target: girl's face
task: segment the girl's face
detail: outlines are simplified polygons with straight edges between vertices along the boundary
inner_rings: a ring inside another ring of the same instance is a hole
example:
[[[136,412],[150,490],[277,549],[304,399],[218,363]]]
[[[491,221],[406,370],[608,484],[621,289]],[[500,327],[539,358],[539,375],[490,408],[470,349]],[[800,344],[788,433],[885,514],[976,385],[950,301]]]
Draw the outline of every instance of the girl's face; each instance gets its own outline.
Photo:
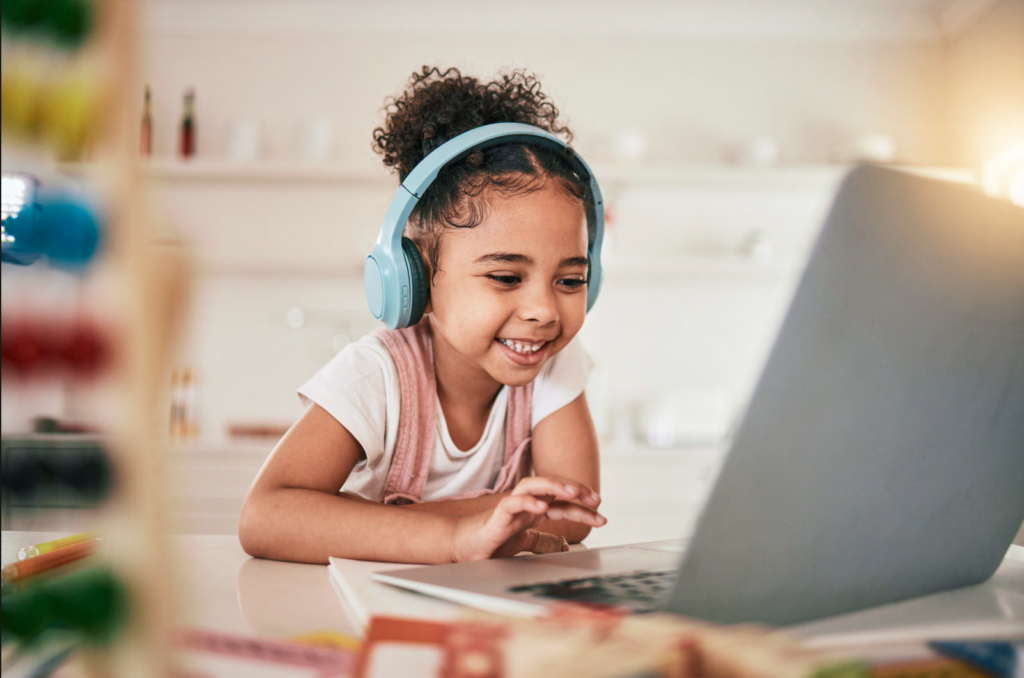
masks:
[[[445,342],[471,370],[474,365],[499,383],[515,386],[531,383],[546,362],[573,338],[584,323],[587,294],[587,229],[583,207],[550,183],[545,188],[523,195],[507,197],[490,194],[488,215],[475,229],[446,229],[442,241],[437,274],[434,278],[429,307],[436,342]]]

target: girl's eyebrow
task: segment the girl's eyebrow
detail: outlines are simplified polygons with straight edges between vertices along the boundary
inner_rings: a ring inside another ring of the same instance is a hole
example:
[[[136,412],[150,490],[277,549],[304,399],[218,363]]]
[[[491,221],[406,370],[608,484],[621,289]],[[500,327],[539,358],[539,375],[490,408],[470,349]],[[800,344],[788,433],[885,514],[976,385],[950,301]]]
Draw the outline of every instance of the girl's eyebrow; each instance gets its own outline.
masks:
[[[532,259],[526,255],[513,253],[490,253],[477,258],[474,263],[514,263],[533,264]]]
[[[533,260],[526,255],[514,253],[490,253],[477,258],[474,263],[509,263],[532,264]],[[570,257],[563,260],[560,264],[560,268],[579,266],[587,266],[590,260],[586,257]]]

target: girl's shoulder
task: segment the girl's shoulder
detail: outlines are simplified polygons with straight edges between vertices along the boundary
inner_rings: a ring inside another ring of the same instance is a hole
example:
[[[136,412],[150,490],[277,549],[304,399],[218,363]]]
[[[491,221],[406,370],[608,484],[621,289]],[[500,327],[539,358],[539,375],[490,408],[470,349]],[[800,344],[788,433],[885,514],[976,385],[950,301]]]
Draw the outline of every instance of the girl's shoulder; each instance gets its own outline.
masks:
[[[311,381],[319,381],[337,390],[343,390],[356,383],[365,381],[378,382],[383,386],[390,376],[395,374],[394,362],[388,350],[374,333],[370,333],[360,339],[345,346],[325,365],[316,374]]]
[[[369,334],[345,347],[297,390],[304,405],[315,403],[327,411],[357,439],[370,462],[374,463],[383,455],[386,441],[396,430],[400,391],[395,365],[387,349],[375,335]]]

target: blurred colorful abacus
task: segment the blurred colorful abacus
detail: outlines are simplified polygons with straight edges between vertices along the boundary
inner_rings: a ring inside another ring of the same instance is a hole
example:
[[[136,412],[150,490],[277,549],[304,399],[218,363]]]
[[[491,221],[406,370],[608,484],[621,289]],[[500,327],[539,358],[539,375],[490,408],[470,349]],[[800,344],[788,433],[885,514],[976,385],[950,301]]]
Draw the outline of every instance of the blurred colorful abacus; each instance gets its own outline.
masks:
[[[172,675],[168,650],[171,598],[165,541],[159,527],[159,397],[170,369],[166,365],[183,273],[163,260],[155,264],[136,159],[138,137],[125,124],[137,95],[136,3],[126,0],[4,0],[0,6],[0,116],[4,161],[2,180],[0,386],[3,390],[3,434],[0,458],[4,529],[28,529],[10,523],[22,514],[38,519],[42,510],[89,521],[90,534],[103,533],[103,539],[50,541],[3,568],[2,618],[5,672],[13,643],[22,675],[45,675],[71,661],[74,675],[118,678]],[[46,647],[40,665],[23,666]]]

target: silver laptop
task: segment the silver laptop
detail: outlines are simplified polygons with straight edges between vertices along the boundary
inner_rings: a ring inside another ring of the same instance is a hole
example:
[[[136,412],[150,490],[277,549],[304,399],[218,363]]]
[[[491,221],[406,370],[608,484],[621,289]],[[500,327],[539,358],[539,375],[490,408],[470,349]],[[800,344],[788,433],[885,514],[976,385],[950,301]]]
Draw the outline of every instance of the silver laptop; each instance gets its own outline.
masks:
[[[379,581],[500,613],[535,614],[557,600],[613,604],[638,612],[664,610],[717,622],[794,623],[977,583],[991,577],[1024,520],[1024,209],[984,197],[973,189],[871,166],[853,169],[842,184],[692,540],[643,544],[567,553],[388,571],[373,575]]]

